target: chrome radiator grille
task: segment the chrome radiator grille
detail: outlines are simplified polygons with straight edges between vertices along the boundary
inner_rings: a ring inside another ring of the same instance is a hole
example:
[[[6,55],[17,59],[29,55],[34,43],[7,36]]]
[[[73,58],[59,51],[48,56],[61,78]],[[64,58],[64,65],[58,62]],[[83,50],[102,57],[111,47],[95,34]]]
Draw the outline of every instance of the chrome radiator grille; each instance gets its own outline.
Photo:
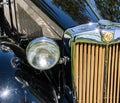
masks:
[[[107,46],[105,45],[92,44],[82,43],[75,43],[77,44],[74,44],[73,62],[74,66],[73,71],[74,69],[74,80],[76,93],[77,101],[79,103],[120,103],[120,44],[115,44]]]

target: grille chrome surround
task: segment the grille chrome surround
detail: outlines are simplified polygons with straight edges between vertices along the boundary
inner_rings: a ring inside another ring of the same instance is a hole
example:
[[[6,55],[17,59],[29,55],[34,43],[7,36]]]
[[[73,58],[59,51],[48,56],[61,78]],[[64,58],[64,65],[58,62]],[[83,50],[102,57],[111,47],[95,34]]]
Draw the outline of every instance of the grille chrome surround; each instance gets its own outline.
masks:
[[[78,103],[119,103],[120,101],[120,43],[108,45],[84,43],[78,42],[72,44],[73,53],[72,57],[73,65],[73,78],[75,90],[75,93],[77,100]]]

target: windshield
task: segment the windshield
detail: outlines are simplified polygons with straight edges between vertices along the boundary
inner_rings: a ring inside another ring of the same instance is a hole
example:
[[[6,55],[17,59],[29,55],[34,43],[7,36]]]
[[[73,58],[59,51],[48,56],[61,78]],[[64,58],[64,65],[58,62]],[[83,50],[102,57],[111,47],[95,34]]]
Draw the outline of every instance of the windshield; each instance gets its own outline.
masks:
[[[120,1],[118,0],[86,0],[32,0],[33,2],[37,4],[38,7],[42,8],[47,15],[51,18],[63,28],[66,29],[70,27],[76,26],[82,24],[90,22],[96,22],[100,19],[106,19],[117,22],[120,22]]]
[[[46,14],[56,22],[63,28],[66,29],[70,27],[76,26],[80,24],[84,24],[85,23],[98,21],[98,19],[91,9],[86,1],[80,0],[32,0],[36,5],[37,3],[38,8],[39,6],[41,10],[42,8],[45,13],[46,11]]]
[[[116,22],[120,22],[120,0],[89,0],[92,1],[96,1],[94,2],[95,3],[91,2],[94,8],[96,5],[97,9],[97,12],[105,19],[106,19]]]

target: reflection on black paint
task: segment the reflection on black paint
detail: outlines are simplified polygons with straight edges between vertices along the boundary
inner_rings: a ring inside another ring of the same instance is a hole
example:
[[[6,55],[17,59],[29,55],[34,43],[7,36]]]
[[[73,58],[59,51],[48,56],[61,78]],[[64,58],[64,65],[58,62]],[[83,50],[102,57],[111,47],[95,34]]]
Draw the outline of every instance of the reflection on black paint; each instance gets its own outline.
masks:
[[[118,0],[95,0],[95,2],[97,7],[104,19],[106,19],[116,22],[120,22],[120,1]]]
[[[43,8],[46,13],[55,21],[63,28],[65,29],[71,27],[76,26],[80,24],[91,22],[96,22],[98,20],[94,13],[92,11],[89,7],[87,3],[85,2],[87,1],[81,0],[31,0],[35,3],[41,8]]]
[[[13,69],[10,62],[11,58],[15,55],[12,53],[3,53],[0,49],[0,103],[40,103],[40,102],[24,85],[18,82],[15,78],[15,74],[18,69]]]
[[[58,7],[62,8],[62,10],[66,13],[71,17],[73,17],[71,18],[79,24],[84,23],[88,23],[86,22],[97,20],[97,19],[93,13],[92,14],[91,10],[86,2],[87,1],[79,0],[53,0],[53,4],[57,6]]]
[[[91,9],[88,5],[86,1],[87,0],[31,0],[35,3],[41,8],[45,11],[47,15],[55,21],[62,27],[65,29],[71,27],[81,24],[91,22],[97,22],[98,20],[98,19],[95,15]],[[92,5],[95,10],[96,8],[97,13],[103,17],[103,19],[106,19],[117,22],[120,22],[120,1],[118,0],[89,0],[89,1]]]

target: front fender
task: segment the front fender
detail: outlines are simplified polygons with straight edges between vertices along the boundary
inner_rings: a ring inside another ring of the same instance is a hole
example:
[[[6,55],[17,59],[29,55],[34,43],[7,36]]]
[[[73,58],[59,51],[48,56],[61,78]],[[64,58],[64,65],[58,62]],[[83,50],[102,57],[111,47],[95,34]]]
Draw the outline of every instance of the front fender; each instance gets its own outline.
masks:
[[[48,84],[45,87],[45,82],[42,81],[37,79],[35,75],[31,74],[27,73],[29,72],[24,72],[24,68],[14,68],[12,67],[10,62],[12,57],[14,57],[14,53],[10,52],[2,52],[0,49],[0,103],[32,103],[55,103],[54,96],[52,95],[53,91],[52,86]],[[26,85],[25,83],[26,81]]]

